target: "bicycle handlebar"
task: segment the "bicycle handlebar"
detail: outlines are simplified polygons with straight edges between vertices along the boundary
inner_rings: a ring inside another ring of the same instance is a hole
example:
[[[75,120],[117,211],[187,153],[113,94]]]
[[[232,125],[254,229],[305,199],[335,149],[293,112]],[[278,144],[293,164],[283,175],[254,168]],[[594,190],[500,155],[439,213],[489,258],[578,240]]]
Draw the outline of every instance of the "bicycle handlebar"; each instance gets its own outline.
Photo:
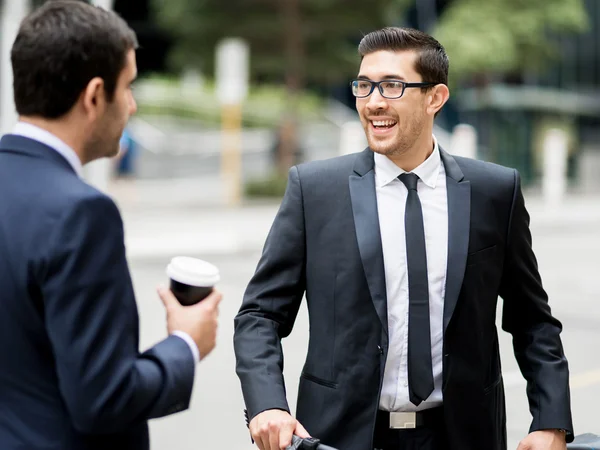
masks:
[[[292,444],[285,449],[288,450],[337,450],[332,447],[321,444],[318,439],[310,438],[301,438],[293,434],[292,440]]]

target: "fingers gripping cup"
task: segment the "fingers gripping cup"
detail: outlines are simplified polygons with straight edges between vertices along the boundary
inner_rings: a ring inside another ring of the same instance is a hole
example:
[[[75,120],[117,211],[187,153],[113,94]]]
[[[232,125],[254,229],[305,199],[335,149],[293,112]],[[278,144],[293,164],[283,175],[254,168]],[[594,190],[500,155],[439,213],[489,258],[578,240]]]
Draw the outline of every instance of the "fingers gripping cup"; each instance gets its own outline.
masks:
[[[195,304],[201,301],[211,293],[213,288],[220,279],[218,268],[207,262],[196,258],[179,256],[173,258],[167,268],[166,272],[170,279],[170,289],[182,305],[186,306]]]

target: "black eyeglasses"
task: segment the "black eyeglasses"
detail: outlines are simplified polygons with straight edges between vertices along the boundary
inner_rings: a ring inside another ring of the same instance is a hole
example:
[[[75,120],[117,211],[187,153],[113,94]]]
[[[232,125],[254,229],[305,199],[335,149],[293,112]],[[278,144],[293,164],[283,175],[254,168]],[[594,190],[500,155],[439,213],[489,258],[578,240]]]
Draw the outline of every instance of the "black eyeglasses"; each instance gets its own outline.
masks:
[[[439,83],[429,82],[408,83],[400,80],[385,80],[377,82],[365,79],[356,79],[351,82],[351,86],[353,95],[358,98],[364,98],[369,96],[377,86],[382,97],[390,99],[396,99],[402,97],[406,88],[417,88],[433,86]]]

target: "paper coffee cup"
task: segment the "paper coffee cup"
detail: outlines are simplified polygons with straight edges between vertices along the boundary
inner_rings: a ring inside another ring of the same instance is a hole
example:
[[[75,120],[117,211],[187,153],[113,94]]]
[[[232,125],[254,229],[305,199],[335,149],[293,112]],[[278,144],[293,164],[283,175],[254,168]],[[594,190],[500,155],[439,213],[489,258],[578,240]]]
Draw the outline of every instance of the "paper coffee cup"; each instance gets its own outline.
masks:
[[[213,288],[220,280],[219,271],[217,267],[205,261],[195,258],[183,256],[173,257],[167,268],[166,272],[170,279],[170,289],[182,305],[192,305],[197,303],[206,297],[212,292]]]

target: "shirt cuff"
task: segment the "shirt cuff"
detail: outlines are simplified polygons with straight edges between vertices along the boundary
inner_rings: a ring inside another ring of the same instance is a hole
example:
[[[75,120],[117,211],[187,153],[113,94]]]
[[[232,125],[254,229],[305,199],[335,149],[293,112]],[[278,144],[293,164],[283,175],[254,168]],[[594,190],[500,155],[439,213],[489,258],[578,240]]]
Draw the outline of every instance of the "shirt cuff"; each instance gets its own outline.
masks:
[[[186,333],[185,332],[176,330],[172,332],[172,335],[176,336],[184,340],[189,347],[192,353],[194,360],[196,364],[200,361],[200,354],[198,348],[196,344],[190,336]]]

